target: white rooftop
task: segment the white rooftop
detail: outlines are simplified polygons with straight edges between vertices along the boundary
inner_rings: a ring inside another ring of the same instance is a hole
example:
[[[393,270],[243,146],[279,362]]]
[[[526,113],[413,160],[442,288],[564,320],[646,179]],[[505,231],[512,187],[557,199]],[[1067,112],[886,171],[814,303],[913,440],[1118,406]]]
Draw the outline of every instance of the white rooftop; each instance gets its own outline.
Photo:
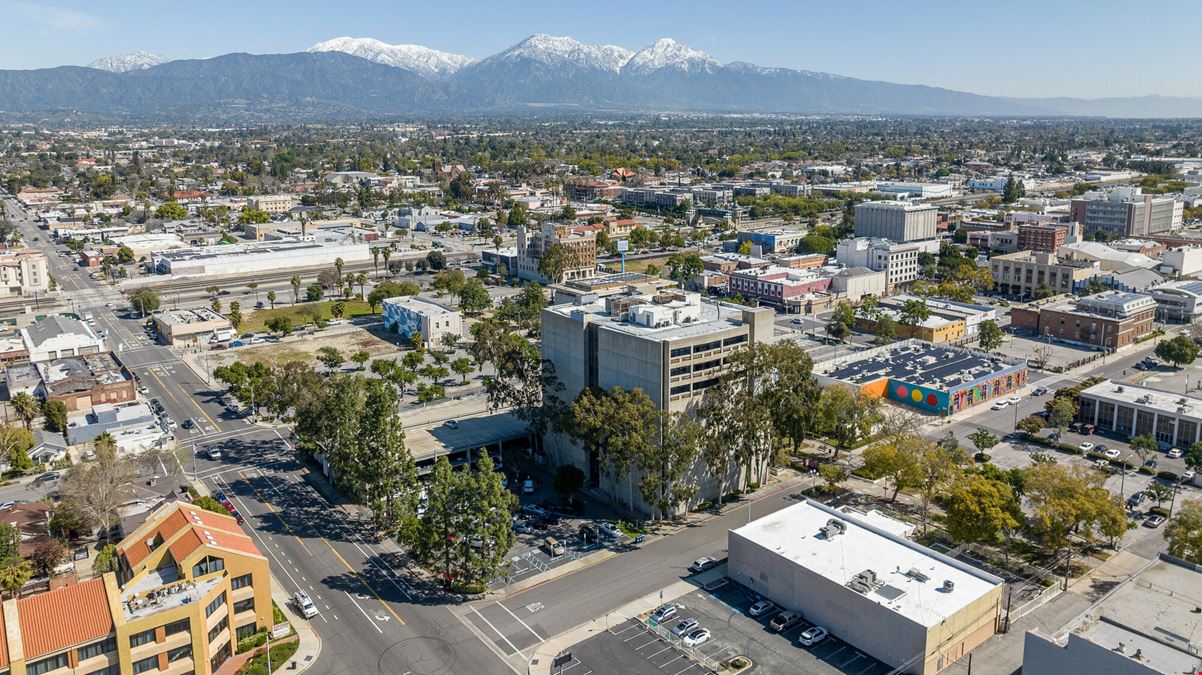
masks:
[[[457,310],[452,309],[437,303],[413,296],[398,296],[382,300],[385,306],[390,305],[402,307],[426,316],[445,315],[458,313]]]
[[[875,526],[864,518],[835,510],[807,499],[732,531],[732,535],[744,538],[838,584],[846,586],[865,569],[875,571],[877,582],[865,596],[925,627],[936,625],[1000,585],[1002,580]],[[847,524],[845,531],[828,539],[820,532],[833,517]],[[945,580],[955,585],[951,591],[944,590]],[[848,587],[848,593],[858,592]]]
[[[1095,398],[1168,412],[1175,412],[1178,416],[1191,417],[1202,419],[1202,398],[1193,397],[1179,393],[1163,391],[1116,381],[1109,380],[1097,384],[1082,391],[1082,394],[1087,394]]]

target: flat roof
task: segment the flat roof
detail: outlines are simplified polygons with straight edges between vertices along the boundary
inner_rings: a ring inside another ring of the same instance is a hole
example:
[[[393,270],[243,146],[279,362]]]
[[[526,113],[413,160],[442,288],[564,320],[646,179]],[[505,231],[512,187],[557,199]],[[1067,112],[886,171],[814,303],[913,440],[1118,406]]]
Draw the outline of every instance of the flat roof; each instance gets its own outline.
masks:
[[[190,309],[163,310],[154,315],[156,319],[168,325],[174,326],[213,321],[220,321],[225,318],[210,308],[201,307]]]
[[[742,326],[742,307],[735,307],[721,303],[715,303],[702,299],[700,305],[700,318],[696,321],[659,327],[647,326],[623,320],[616,320],[606,309],[606,304],[602,301],[580,305],[572,304],[553,305],[543,310],[580,321],[585,321],[587,317],[592,317],[602,329],[632,334],[650,340],[663,341],[701,336],[735,327]]]
[[[437,303],[414,296],[397,296],[383,300],[383,305],[392,305],[399,306],[428,315],[437,315],[458,314],[457,310],[452,309]]]
[[[1002,584],[1001,579],[886,531],[855,515],[838,511],[808,500],[783,509],[736,529],[732,533],[838,584],[846,586],[867,569],[875,572],[876,581],[864,596],[927,628],[938,624]],[[844,532],[828,539],[821,529],[834,517],[846,525]],[[952,590],[944,590],[946,580],[953,583]],[[860,592],[848,586],[848,593]]]
[[[625,272],[568,281],[565,285],[571,287],[586,290],[594,288],[603,288],[615,285],[622,285],[639,284],[659,280],[659,277],[633,272]]]
[[[1087,394],[1096,398],[1173,413],[1182,416],[1202,418],[1202,399],[1177,392],[1168,392],[1112,380],[1108,380],[1082,390],[1083,395]]]
[[[914,385],[943,389],[962,383],[970,382],[1021,363],[1022,359],[1009,359],[969,349],[937,345],[924,341],[911,339],[815,364],[815,373],[857,386],[885,378],[900,380]]]

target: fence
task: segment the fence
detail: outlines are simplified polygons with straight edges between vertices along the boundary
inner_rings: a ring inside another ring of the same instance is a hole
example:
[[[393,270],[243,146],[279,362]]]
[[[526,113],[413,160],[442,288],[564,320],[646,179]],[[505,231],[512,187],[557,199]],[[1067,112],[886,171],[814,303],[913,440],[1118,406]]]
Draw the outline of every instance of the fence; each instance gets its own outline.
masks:
[[[713,673],[717,673],[726,670],[721,663],[707,656],[696,647],[688,647],[683,644],[683,636],[678,637],[672,634],[670,629],[648,617],[643,623],[644,627],[650,632],[655,635],[680,652],[688,659],[707,669]]]

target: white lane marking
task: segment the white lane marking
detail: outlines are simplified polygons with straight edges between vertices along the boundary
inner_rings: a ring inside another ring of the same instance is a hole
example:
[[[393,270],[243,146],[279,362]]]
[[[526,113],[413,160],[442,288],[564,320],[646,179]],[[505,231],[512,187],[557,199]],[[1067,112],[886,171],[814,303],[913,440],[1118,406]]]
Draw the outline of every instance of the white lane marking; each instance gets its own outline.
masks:
[[[519,617],[506,607],[499,602],[494,603],[504,610],[537,638],[541,641],[544,640],[538,633]]]
[[[382,634],[384,632],[376,624],[376,622],[372,621],[370,616],[366,613],[356,600],[351,596],[349,592],[343,591],[352,602],[361,612],[372,626],[379,632]]]
[[[650,655],[646,656],[647,659],[651,659],[663,652],[672,649],[672,646],[669,644],[662,649]]]
[[[525,658],[524,654],[514,646],[512,642],[481,614],[479,613],[477,609],[473,607],[472,610],[475,614],[499,636],[518,654]]]
[[[636,652],[647,646],[651,645],[660,640],[660,639],[661,638],[657,637],[656,638],[650,641],[645,643],[639,647],[635,648]]]
[[[667,662],[660,666],[659,665],[659,669],[662,669],[668,665],[684,657],[683,653],[670,661]],[[648,658],[650,658],[649,656]],[[682,670],[681,672],[683,672]],[[687,668],[686,669],[687,671]]]

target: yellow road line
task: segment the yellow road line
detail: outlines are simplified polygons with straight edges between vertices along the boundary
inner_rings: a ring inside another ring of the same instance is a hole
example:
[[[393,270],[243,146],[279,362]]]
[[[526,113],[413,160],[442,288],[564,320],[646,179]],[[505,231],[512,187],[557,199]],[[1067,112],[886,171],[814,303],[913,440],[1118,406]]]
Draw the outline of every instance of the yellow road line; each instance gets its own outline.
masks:
[[[375,597],[380,603],[401,625],[405,625],[405,621],[388,605],[376,591],[341,555],[323,535],[322,539],[334,554],[348,569]]]
[[[201,413],[213,426],[215,430],[220,431],[220,425],[208,415],[198,403],[185,391],[180,386],[180,391],[183,395],[183,399],[187,401]],[[179,401],[171,392],[163,380],[159,378],[152,367],[147,366],[144,371],[157,381],[161,388],[174,400]],[[181,367],[189,367],[181,361],[178,362]]]
[[[277,519],[302,547],[308,555],[312,555],[312,552],[308,549],[306,544],[291,529],[280,514],[268,501],[264,499],[262,495],[253,484],[250,483],[242,470],[237,473],[244,481],[245,479],[259,499]]]

